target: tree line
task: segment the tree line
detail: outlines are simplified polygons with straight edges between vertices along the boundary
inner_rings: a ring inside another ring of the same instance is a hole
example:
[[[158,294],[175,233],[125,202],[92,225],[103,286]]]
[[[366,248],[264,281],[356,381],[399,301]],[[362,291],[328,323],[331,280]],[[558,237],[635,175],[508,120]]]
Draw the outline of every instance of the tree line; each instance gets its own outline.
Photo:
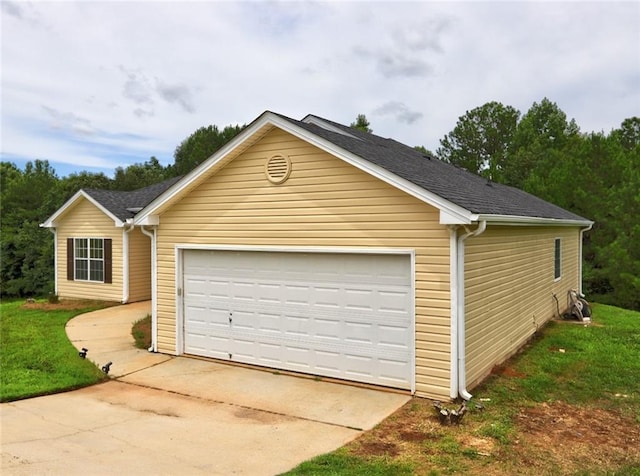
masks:
[[[637,211],[640,207],[640,117],[625,118],[619,127],[609,132],[582,133],[574,120],[568,120],[565,113],[554,103],[545,98],[523,114],[511,106],[490,102],[468,111],[459,118],[454,128],[440,140],[440,146],[433,154],[422,146],[415,147],[434,157],[483,176],[490,180],[518,187],[595,222],[594,228],[585,234],[583,275],[585,293],[592,299],[640,311],[640,225]],[[236,125],[220,128],[212,125],[197,130],[175,148],[173,165],[163,166],[154,156],[145,162],[117,168],[112,179],[101,173],[82,172],[59,178],[47,161],[30,161],[23,170],[8,162],[0,163],[0,292],[4,296],[41,296],[53,291],[53,235],[38,225],[81,188],[132,190],[188,173],[241,131],[246,126]],[[372,131],[365,115],[360,113],[351,126],[366,132]]]

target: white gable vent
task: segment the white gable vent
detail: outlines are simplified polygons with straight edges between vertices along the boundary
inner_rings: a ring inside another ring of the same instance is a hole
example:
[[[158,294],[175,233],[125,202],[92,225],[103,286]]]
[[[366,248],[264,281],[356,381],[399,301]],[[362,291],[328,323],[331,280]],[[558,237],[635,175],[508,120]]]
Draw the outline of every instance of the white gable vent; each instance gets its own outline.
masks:
[[[291,172],[291,160],[286,156],[278,154],[273,156],[267,161],[265,169],[266,176],[269,181],[275,184],[281,184],[287,180]]]

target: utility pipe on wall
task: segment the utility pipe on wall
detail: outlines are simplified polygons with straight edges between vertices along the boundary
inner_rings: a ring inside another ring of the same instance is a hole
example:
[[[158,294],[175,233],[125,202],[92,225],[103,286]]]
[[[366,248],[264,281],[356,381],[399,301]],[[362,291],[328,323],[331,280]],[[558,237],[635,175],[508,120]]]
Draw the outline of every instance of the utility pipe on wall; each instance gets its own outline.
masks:
[[[456,281],[456,318],[455,329],[456,333],[457,381],[457,392],[459,396],[466,400],[470,400],[473,396],[466,390],[466,332],[465,309],[465,242],[468,238],[477,236],[483,233],[486,229],[486,220],[481,220],[475,230],[470,231],[465,227],[466,233],[462,234],[457,237],[456,252]]]
[[[54,292],[55,296],[58,296],[58,264],[59,266],[58,259],[58,243],[57,230],[54,226],[48,229],[53,233],[54,237]]]
[[[580,230],[579,251],[578,261],[579,269],[579,289],[580,295],[583,295],[583,249],[584,233],[591,230],[594,224],[592,223],[586,227]]]
[[[123,290],[122,303],[124,304],[128,303],[129,299],[129,238],[129,233],[133,230],[134,226],[133,227],[132,219],[127,219],[123,226],[123,248],[122,255],[123,264],[122,262],[123,276],[122,275],[123,283]]]
[[[157,352],[157,332],[158,328],[157,321],[157,271],[156,248],[156,227],[154,226],[151,231],[147,231],[144,226],[141,226],[141,232],[151,238],[151,276],[152,298],[152,341],[151,346],[148,350],[151,352]]]

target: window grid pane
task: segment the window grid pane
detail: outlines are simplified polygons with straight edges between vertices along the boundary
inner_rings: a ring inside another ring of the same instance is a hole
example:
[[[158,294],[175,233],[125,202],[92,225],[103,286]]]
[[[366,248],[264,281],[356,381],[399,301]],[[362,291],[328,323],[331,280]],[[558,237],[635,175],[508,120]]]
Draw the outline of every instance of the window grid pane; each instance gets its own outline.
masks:
[[[74,242],[75,246],[75,280],[104,282],[104,240],[101,238],[76,238]]]
[[[89,280],[94,281],[103,281],[103,262],[96,260],[90,260],[90,267]]]
[[[75,265],[75,279],[80,280],[87,280],[88,278],[88,264],[87,260],[81,259],[83,260],[76,260]]]
[[[90,258],[95,259],[102,259],[103,257],[103,240],[101,239],[91,239],[90,242]]]
[[[88,256],[88,249],[87,239],[75,239],[75,257],[78,258],[87,258]]]

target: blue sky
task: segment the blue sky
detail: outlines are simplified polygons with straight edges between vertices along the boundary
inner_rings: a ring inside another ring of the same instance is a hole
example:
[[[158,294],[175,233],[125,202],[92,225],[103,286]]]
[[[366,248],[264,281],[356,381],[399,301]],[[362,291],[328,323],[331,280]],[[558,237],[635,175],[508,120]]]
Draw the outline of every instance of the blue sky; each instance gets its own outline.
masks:
[[[48,159],[60,177],[81,170],[113,174],[114,169],[157,157],[164,165],[172,163],[175,147],[200,126],[249,123],[267,109],[299,119],[310,113],[348,124],[360,113],[366,114],[376,134],[434,150],[464,112],[494,100],[526,112],[533,103],[549,97],[585,131],[610,131],[628,117],[640,114],[640,2],[631,2],[275,2],[164,2],[140,1],[27,2],[2,0],[1,158],[23,166],[27,160]]]

